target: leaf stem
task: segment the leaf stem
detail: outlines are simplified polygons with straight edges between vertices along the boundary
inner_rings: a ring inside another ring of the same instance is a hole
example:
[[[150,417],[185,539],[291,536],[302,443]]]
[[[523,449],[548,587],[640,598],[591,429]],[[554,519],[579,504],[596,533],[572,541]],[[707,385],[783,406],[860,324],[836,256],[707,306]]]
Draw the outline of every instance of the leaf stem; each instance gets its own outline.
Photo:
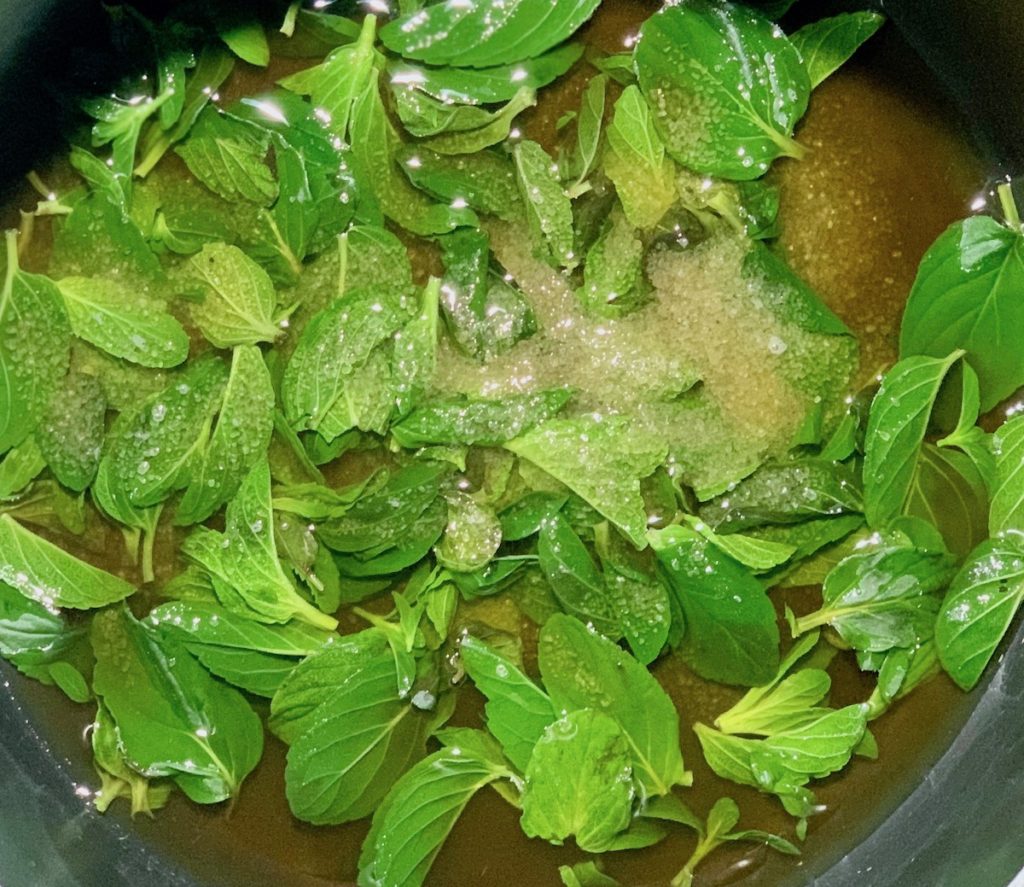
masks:
[[[144,584],[153,582],[155,578],[154,567],[154,549],[156,533],[156,524],[146,529],[142,534],[141,571]]]
[[[997,192],[1000,202],[1001,207],[1006,223],[1015,230],[1020,232],[1024,229],[1013,193],[1011,183],[1008,181],[1002,183],[997,186]]]

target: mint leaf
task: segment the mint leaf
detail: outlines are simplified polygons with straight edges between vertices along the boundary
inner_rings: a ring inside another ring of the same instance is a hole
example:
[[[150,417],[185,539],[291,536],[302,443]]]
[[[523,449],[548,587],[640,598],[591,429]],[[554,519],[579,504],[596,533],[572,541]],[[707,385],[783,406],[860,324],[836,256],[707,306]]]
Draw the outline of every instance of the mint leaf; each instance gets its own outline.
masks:
[[[468,104],[494,104],[510,100],[519,88],[538,89],[548,84],[568,70],[582,56],[582,47],[576,43],[569,43],[534,58],[523,59],[515,63],[482,68],[419,66],[404,61],[392,60],[388,63],[389,80],[397,86],[416,89],[440,101]]]
[[[22,271],[18,265],[17,233],[12,230],[6,233],[6,268],[0,293],[0,454],[18,445],[33,431],[68,368],[70,331],[58,288],[48,278]]]
[[[292,622],[281,625],[267,625],[247,618],[212,601],[175,601],[158,607],[148,615],[148,623],[160,633],[180,643],[212,673],[232,684],[256,695],[272,697],[300,660],[320,650],[337,636],[302,622]]]
[[[510,775],[495,754],[481,755],[478,749],[487,745],[487,738],[481,735],[471,748],[461,741],[437,752],[419,762],[399,779],[377,810],[359,860],[359,887],[375,887],[382,884],[398,884],[416,887],[424,883],[428,872],[443,843],[470,799],[480,788]],[[446,731],[464,738],[476,731]]]
[[[535,244],[535,252],[545,257],[556,267],[573,268],[579,263],[574,251],[574,233],[571,201],[563,190],[552,159],[537,142],[525,140],[515,145],[513,152],[521,196]]]
[[[569,615],[552,615],[541,630],[539,645],[539,664],[545,687],[556,710],[572,711],[589,708],[603,712],[617,722],[629,740],[635,777],[642,783],[648,795],[664,795],[676,784],[687,785],[692,777],[685,771],[679,745],[678,714],[670,699],[647,669],[612,642],[598,635]]]
[[[678,198],[674,164],[666,155],[664,144],[655,126],[652,110],[636,85],[629,85],[615,102],[613,118],[608,128],[608,149],[603,159],[605,171],[613,183],[629,223],[640,228],[649,228],[655,225]]]
[[[191,306],[192,317],[207,339],[218,348],[274,341],[281,333],[281,316],[275,317],[276,295],[273,285],[266,272],[236,247],[225,244],[206,244],[199,253],[190,259],[189,268],[190,279],[200,286],[202,301]]]
[[[115,721],[120,746],[130,767],[148,777],[171,777],[192,801],[204,804],[217,803],[237,796],[243,782],[258,762],[264,746],[260,721],[239,692],[211,678],[182,647],[159,637],[122,607],[98,613],[92,622],[91,639],[96,658],[93,686]]]
[[[800,54],[780,29],[752,9],[720,0],[696,0],[660,10],[642,26],[634,56],[640,87],[655,113],[656,123],[670,154],[680,163],[699,172],[737,180],[759,179],[777,156],[803,157],[804,149],[791,138],[793,129],[806,110],[811,85]]]
[[[460,641],[459,649],[462,663],[477,689],[487,697],[485,708],[488,731],[499,741],[508,760],[520,771],[525,771],[535,746],[547,726],[556,720],[557,714],[549,697],[511,662],[471,635]]]
[[[487,3],[430,7],[402,16],[381,29],[381,41],[391,50],[407,58],[421,60],[431,64],[481,67],[499,65],[539,56],[571,36],[593,13],[600,0],[512,0],[499,7]]]
[[[861,11],[841,14],[805,25],[791,35],[790,39],[804,61],[812,89],[816,87],[850,59],[859,47],[871,37],[885,21],[885,17],[875,12]]]
[[[8,514],[1,514],[0,519],[0,581],[16,589],[28,598],[49,608],[60,607],[75,609],[88,609],[105,606],[124,599],[134,592],[134,587],[122,579],[77,558],[24,528]]]
[[[270,475],[267,463],[263,459],[252,468],[227,508],[224,534],[201,526],[182,543],[182,551],[212,576],[217,596],[225,606],[258,621],[280,623],[297,618],[317,627],[330,630],[336,627],[336,620],[320,612],[300,596],[285,573],[277,554],[271,504]]]
[[[771,680],[779,661],[779,635],[774,609],[764,590],[754,577],[738,563],[692,531],[671,527],[661,531],[651,531],[648,536],[668,585],[685,617],[685,631],[680,649],[681,656],[692,669],[705,678],[723,683],[752,686]]]
[[[254,346],[240,346],[234,349],[231,365],[215,425],[175,512],[175,524],[187,525],[203,521],[234,496],[246,475],[269,446],[273,425],[274,393],[269,373],[259,350]]]
[[[640,493],[640,479],[651,474],[665,458],[665,447],[645,435],[636,433],[629,423],[614,417],[601,418],[586,416],[576,419],[552,419],[504,445],[507,449],[528,460],[566,485],[625,533],[638,547],[645,544],[646,515]]]
[[[594,709],[581,709],[567,714],[547,727],[535,746],[526,771],[522,800],[523,812],[521,824],[528,837],[540,837],[558,845],[571,836],[581,849],[596,853],[607,849],[614,837],[629,826],[634,792],[631,782],[631,752],[629,743],[619,724],[610,717]]]
[[[398,777],[425,753],[426,739],[434,724],[432,716],[396,694],[396,664],[393,656],[377,658],[351,676],[336,690],[326,695],[316,717],[292,743],[285,772],[286,788],[290,808],[297,818],[316,824],[334,824],[361,818],[375,811]]]
[[[173,367],[183,362],[188,357],[189,345],[188,335],[176,319],[152,301],[134,296],[129,287],[117,281],[100,278],[69,277],[59,281],[58,285],[74,334],[112,355],[147,367]]]
[[[977,684],[1024,598],[1024,538],[1017,530],[1007,530],[995,538],[985,542],[972,552],[953,580],[940,609],[935,627],[935,635],[939,658],[945,670],[961,688],[968,690]]]
[[[964,353],[957,351],[941,359],[919,356],[904,358],[886,374],[871,406],[865,438],[864,483],[864,510],[869,526],[881,529],[903,510],[912,482],[931,412],[942,382],[953,365]]]
[[[107,405],[100,384],[93,376],[73,372],[68,374],[60,388],[56,391],[35,435],[40,451],[57,479],[66,487],[77,492],[83,491],[93,480],[97,472],[104,436]]]
[[[905,358],[919,354],[941,359],[960,348],[967,352],[967,360],[977,372],[981,385],[981,409],[986,412],[1015,391],[1024,380],[1024,358],[1014,346],[1014,332],[1024,327],[1024,308],[1014,296],[1024,285],[1024,234],[987,216],[975,216],[950,226],[933,244],[923,258],[905,308],[900,335],[900,356]]]

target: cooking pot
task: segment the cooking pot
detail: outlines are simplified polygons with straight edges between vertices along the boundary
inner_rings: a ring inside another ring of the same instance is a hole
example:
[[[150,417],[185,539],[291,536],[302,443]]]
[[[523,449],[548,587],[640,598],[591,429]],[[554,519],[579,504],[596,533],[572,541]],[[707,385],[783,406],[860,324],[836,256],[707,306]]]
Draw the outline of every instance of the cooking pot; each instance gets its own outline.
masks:
[[[1005,887],[1024,866],[1024,628],[1018,625],[984,679],[942,729],[954,738],[911,794],[879,802],[870,821],[846,843],[816,849],[793,874],[791,883],[849,887]],[[56,750],[17,699],[22,685],[7,664],[0,664],[0,882],[5,887],[136,887],[141,884],[188,887],[197,884],[180,859],[169,858],[145,844],[125,820],[97,814],[76,792],[77,785],[96,783],[85,758],[70,760]],[[950,108],[958,107],[981,155],[989,162],[993,177],[1024,170],[1024,4],[1019,0],[885,0],[882,6],[892,22],[882,40],[866,51],[886,54],[887,64],[924,90],[945,89]],[[87,0],[0,0],[0,196],[9,190],[36,159],[57,145],[76,91],[94,90],[116,73],[119,55],[111,48],[101,5]],[[848,4],[803,0],[814,17]],[[254,882],[233,870],[217,880],[226,885]]]

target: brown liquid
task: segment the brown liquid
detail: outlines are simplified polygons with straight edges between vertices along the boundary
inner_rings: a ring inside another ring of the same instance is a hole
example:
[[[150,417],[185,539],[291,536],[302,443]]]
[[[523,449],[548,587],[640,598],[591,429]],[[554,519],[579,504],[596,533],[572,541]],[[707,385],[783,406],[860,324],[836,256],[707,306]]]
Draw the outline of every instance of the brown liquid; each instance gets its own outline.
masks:
[[[885,77],[884,55],[881,67],[853,63],[817,90],[797,137],[812,149],[804,162],[781,161],[773,173],[782,188],[782,218],[788,223],[780,243],[792,264],[860,336],[866,375],[893,360],[899,315],[921,254],[945,225],[963,216],[984,175],[966,146],[935,108],[917,106]],[[273,884],[288,887],[352,883],[367,822],[328,828],[308,826],[292,818],[285,799],[283,773],[286,748],[268,734],[265,756],[233,806],[199,807],[177,794],[155,820],[139,819],[134,826],[142,837],[211,884]],[[967,699],[942,677],[920,688],[872,725],[881,752],[877,761],[857,760],[840,775],[812,785],[826,811],[812,819],[804,856],[795,860],[754,845],[732,845],[713,854],[698,870],[696,884],[797,884],[856,844],[920,781],[951,740],[966,713]],[[487,789],[472,801],[439,855],[427,882],[435,887],[515,884],[519,887],[558,887],[557,866],[584,858],[577,850],[526,839],[518,825],[518,812]],[[690,726],[697,721],[712,722],[739,694],[701,681],[669,656],[654,671],[681,711],[684,757],[696,780],[685,800],[702,815],[723,794],[740,803],[743,827],[765,828],[792,838],[792,821],[774,799],[718,779],[707,769]],[[19,690],[59,751],[89,783],[88,748],[80,738],[92,711],[71,705],[54,690],[25,682]],[[656,847],[605,856],[607,871],[627,886],[666,885],[694,849],[693,835],[680,827]],[[606,0],[585,33],[591,43],[614,52],[650,13],[652,6],[623,0]],[[551,143],[555,122],[565,108],[575,107],[586,77],[572,76],[542,93],[542,102],[525,120],[529,136]],[[873,681],[858,672],[850,656],[839,654],[832,665],[834,705],[865,699]],[[223,94],[233,96],[255,92],[279,75],[242,68]],[[464,689],[455,722],[473,726],[481,725],[480,698]],[[813,609],[817,592],[806,589],[787,592],[784,599],[798,611]],[[84,558],[103,563],[102,552],[119,550],[114,539],[79,551]],[[167,564],[173,540],[164,538],[157,554]],[[126,816],[120,804],[108,816]],[[125,564],[104,564],[125,571]]]

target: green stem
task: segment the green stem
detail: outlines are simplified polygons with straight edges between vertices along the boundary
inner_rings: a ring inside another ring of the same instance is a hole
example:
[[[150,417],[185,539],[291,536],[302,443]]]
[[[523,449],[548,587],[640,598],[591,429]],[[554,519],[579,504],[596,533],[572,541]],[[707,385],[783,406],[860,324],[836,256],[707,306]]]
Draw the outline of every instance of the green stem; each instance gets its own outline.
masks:
[[[329,615],[325,614],[296,593],[296,602],[293,616],[315,627],[330,631],[336,630],[338,624],[337,620]]]
[[[695,870],[697,866],[710,852],[718,846],[718,841],[709,836],[701,838],[691,856],[682,869],[670,882],[671,887],[691,887]]]
[[[15,229],[7,229],[5,233],[6,251],[6,260],[7,264],[4,287],[5,291],[10,289],[14,276],[19,271],[18,242],[18,231]]]
[[[155,578],[154,567],[154,548],[156,533],[156,525],[144,531],[142,535],[142,544],[141,567],[143,582],[148,583],[153,582]]]
[[[1011,227],[1018,232],[1022,230],[1022,221],[1015,200],[1010,182],[1005,182],[997,185],[997,191],[1005,221]]]
[[[343,233],[338,235],[338,255],[339,263],[338,286],[338,293],[339,297],[344,295],[346,286],[346,281],[348,261],[348,233]]]
[[[297,17],[301,4],[301,0],[295,0],[289,5],[279,31],[284,35],[288,37],[292,37],[295,29]]]

